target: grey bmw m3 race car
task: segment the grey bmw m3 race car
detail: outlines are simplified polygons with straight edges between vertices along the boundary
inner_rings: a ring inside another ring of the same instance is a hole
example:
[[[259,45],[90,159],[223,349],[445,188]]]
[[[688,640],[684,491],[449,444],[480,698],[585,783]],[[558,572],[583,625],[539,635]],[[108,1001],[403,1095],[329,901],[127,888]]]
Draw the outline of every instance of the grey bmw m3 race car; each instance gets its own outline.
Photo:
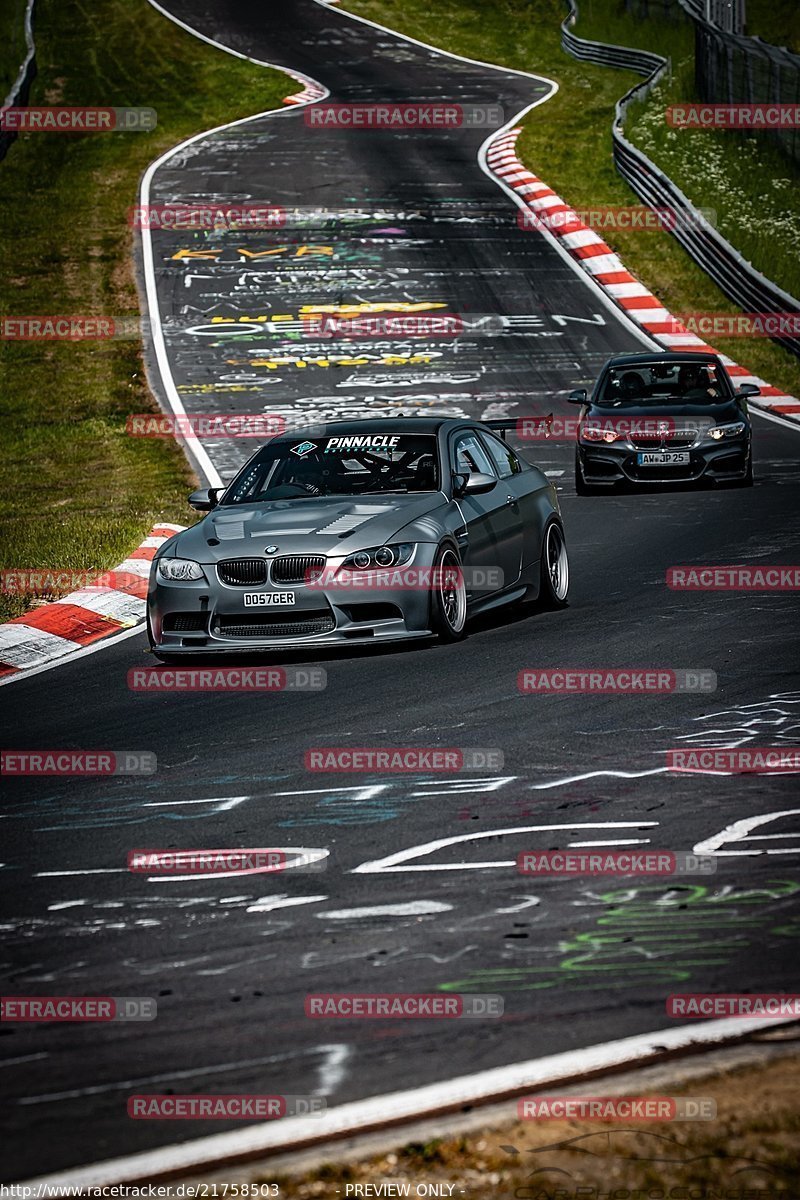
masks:
[[[566,605],[569,577],[566,543],[555,487],[538,468],[526,462],[493,431],[515,426],[515,420],[481,423],[458,418],[402,418],[342,422],[282,434],[263,445],[225,488],[194,492],[189,502],[208,516],[165,542],[153,560],[148,593],[148,632],[153,652],[164,662],[185,655],[349,645],[435,637],[448,642],[463,638],[467,619],[496,606],[538,598],[545,608]]]

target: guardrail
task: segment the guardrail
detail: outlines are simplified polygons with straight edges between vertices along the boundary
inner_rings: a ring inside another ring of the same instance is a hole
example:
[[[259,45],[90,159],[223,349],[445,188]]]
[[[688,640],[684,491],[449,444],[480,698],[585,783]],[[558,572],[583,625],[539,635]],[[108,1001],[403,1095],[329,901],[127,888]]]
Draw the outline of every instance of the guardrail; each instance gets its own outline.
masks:
[[[703,101],[733,104],[749,102],[799,104],[800,100],[800,55],[764,41],[759,37],[730,31],[706,17],[703,5],[697,0],[674,0],[692,20],[695,33],[695,84],[697,96]],[[800,130],[796,126],[762,131],[761,137],[768,138],[797,163],[800,159]]]
[[[37,72],[33,34],[33,10],[34,0],[28,0],[24,20],[24,29],[26,45],[26,56],[21,66],[14,84],[4,102],[4,106],[20,106],[27,105],[31,86]],[[0,162],[5,157],[10,146],[18,135],[12,131],[0,130]]]
[[[600,65],[622,69],[628,69],[649,77],[669,62],[657,54],[645,51],[582,39],[572,34],[568,26],[574,23],[578,15],[577,4],[566,0],[572,10],[561,26],[561,47],[574,58]]]
[[[650,207],[684,210],[691,220],[676,223],[669,232],[730,299],[748,313],[800,313],[800,302],[758,271],[725,239],[710,225],[677,185],[671,180],[640,150],[624,136],[624,123],[628,107],[635,100],[642,100],[662,78],[671,65],[670,60],[654,53],[581,39],[570,31],[578,15],[577,0],[566,0],[570,11],[561,26],[561,44],[566,53],[582,61],[631,70],[646,77],[643,83],[635,85],[617,102],[612,127],[613,157],[616,168],[636,194]],[[800,358],[800,336],[775,336],[773,340]]]

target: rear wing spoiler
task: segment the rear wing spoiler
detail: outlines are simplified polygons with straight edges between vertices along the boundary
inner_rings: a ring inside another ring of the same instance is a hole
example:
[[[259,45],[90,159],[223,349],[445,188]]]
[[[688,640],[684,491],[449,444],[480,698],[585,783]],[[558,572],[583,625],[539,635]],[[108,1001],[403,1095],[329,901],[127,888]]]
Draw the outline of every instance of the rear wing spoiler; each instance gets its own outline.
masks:
[[[485,420],[481,423],[491,429],[499,432],[503,441],[507,441],[506,433],[510,430],[516,430],[522,418],[501,418]],[[545,437],[549,437],[551,432],[554,415],[551,411],[546,417],[536,418],[524,418],[527,420],[539,420],[540,424],[543,424],[545,429]]]

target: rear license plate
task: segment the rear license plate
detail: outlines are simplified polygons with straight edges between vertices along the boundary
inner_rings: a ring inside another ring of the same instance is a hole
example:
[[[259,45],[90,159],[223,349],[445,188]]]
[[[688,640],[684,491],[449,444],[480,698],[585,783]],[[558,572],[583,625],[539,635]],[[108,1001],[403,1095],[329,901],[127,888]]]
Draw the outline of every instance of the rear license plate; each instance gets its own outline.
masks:
[[[249,593],[245,592],[243,596],[244,607],[290,607],[296,604],[296,592],[257,592]]]
[[[688,465],[690,462],[690,452],[670,451],[662,452],[640,452],[637,457],[639,466],[656,465]]]

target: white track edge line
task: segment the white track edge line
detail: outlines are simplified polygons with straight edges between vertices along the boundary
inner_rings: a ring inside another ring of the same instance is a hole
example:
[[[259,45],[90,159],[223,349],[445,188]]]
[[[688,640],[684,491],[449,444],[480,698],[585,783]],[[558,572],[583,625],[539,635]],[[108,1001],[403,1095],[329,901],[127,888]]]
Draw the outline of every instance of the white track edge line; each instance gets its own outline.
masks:
[[[297,102],[289,108],[273,108],[205,130],[184,140],[161,155],[147,167],[140,184],[140,205],[145,208],[149,203],[151,182],[156,171],[174,155],[195,142],[221,131],[269,116],[287,116],[310,103],[315,103],[329,95],[330,91],[317,81],[285,67],[249,57],[207,37],[168,12],[155,0],[148,0],[151,6],[182,29],[209,44],[255,65],[283,72],[296,82],[312,84],[320,89],[321,94],[313,99]],[[144,225],[141,231],[142,261],[152,346],[156,359],[164,394],[173,413],[180,417],[188,416],[176,388],[166,349],[158,300],[151,232],[149,226]],[[195,436],[186,436],[183,440],[187,457],[193,458],[210,487],[221,487],[224,483],[202,442]]]
[[[549,85],[551,90],[545,95],[523,107],[504,125],[490,134],[479,148],[477,159],[480,169],[513,200],[522,211],[530,211],[529,207],[516,191],[510,187],[487,165],[486,154],[491,144],[499,139],[538,105],[551,99],[559,90],[559,83],[546,76],[466,57],[429,44],[340,8],[336,12],[353,20],[367,25],[405,41],[449,58],[494,70],[518,76]],[[660,348],[647,333],[627,316],[624,310],[613,301],[593,278],[566,249],[552,232],[546,229],[541,231],[556,251],[609,312],[630,332],[649,349]],[[324,0],[314,0],[318,5],[330,11]]]
[[[474,65],[551,84],[558,91],[558,84],[546,77],[523,70],[504,66],[500,64],[472,58],[433,45],[349,11],[343,8],[332,10],[326,0],[313,0],[321,7],[329,12],[333,11],[354,21],[370,26],[375,29],[443,56]]]
[[[478,151],[478,166],[525,212],[530,208],[518,193],[507,185],[488,165],[486,157],[490,145],[538,105],[550,99],[559,89],[557,82],[547,77],[459,55],[420,41],[342,9],[335,10],[350,18],[447,57],[543,82],[551,85],[551,91],[521,110],[505,126],[489,135]],[[149,315],[155,326],[153,343],[162,383],[173,411],[177,416],[186,416],[186,411],[175,387],[166,353],[158,306],[150,228],[142,228],[143,260]],[[575,260],[552,232],[544,230],[556,250],[570,265],[615,317],[649,347],[660,347],[645,331],[630,319],[625,312]],[[286,109],[273,109],[215,127],[192,136],[164,153],[146,169],[140,189],[140,201],[144,205],[149,197],[150,182],[156,170],[174,154],[193,142],[218,131],[267,116],[278,116],[317,101],[307,100]],[[204,42],[245,61],[282,72],[299,82],[311,83],[323,89],[325,98],[331,92],[317,81],[289,68],[249,57],[204,35],[167,11],[155,0],[148,0],[151,6],[181,28]],[[24,669],[0,680],[0,686],[18,682],[103,649],[141,631],[138,626],[103,639],[97,643],[33,668]],[[190,442],[195,458],[210,486],[222,486],[223,482],[198,438],[187,438],[186,443],[187,454]],[[797,433],[800,426],[776,414],[768,413],[754,405],[752,411]],[[324,0],[315,0],[322,8],[329,8]]]
[[[514,118],[500,129],[490,135],[479,149],[479,164],[484,172],[506,192],[523,211],[530,211],[530,207],[516,191],[505,184],[486,162],[486,155],[491,144],[509,131],[510,127],[522,119],[537,105],[551,98],[559,89],[558,83],[548,77],[460,55],[432,45],[339,7],[336,11],[351,19],[447,57],[550,84],[552,89],[550,93],[518,112]],[[621,306],[616,305],[611,297],[602,287],[566,250],[557,236],[546,228],[539,231],[549,238],[556,249],[598,296],[609,310],[641,340],[650,348],[665,349],[655,336],[647,333],[645,329],[631,320]],[[789,421],[785,421],[778,415],[765,413],[754,405],[752,410],[797,431],[798,425]],[[322,7],[330,10],[327,0],[314,0]],[[512,150],[522,169],[531,172]],[[649,295],[654,294],[642,284]]]
[[[738,1040],[760,1030],[796,1022],[794,1017],[728,1018],[647,1033],[459,1077],[455,1079],[351,1102],[329,1109],[319,1118],[300,1117],[268,1122],[81,1167],[24,1181],[24,1185],[44,1190],[47,1185],[99,1187],[142,1180],[153,1181],[260,1156],[313,1145],[462,1108],[497,1101],[557,1083],[575,1082],[588,1075],[658,1059],[671,1053]]]
[[[781,425],[797,433],[800,432],[800,422],[791,420],[791,419],[780,414],[773,413],[754,404],[749,409],[749,415],[758,415],[768,420]]]
[[[26,0],[23,27],[26,46],[26,53],[13,84],[3,103],[3,107],[12,106],[19,97],[19,92],[30,64],[36,52],[36,48],[33,33],[32,19],[34,0]]]
[[[156,0],[148,0],[148,3],[165,17],[187,32],[208,44],[244,61],[249,62],[255,65],[279,70],[287,74],[296,81],[322,87],[316,80],[293,68],[288,68],[254,58],[209,37],[180,19],[164,7]]]
[[[172,147],[147,167],[140,185],[140,205],[149,204],[150,184],[155,171],[173,155],[195,141],[224,129],[268,116],[288,115],[305,105],[325,98],[331,93],[319,82],[289,68],[249,57],[202,34],[168,12],[155,0],[148,0],[151,6],[178,26],[206,43],[252,64],[286,73],[293,81],[318,86],[324,94],[298,103],[287,109],[271,109],[200,132]],[[155,283],[155,267],[149,226],[142,228],[142,260],[148,311],[151,324],[152,342],[165,395],[174,414],[181,417],[187,415],[174,383],[165,346]],[[141,622],[131,629],[102,639],[92,645],[31,668],[24,668],[0,679],[0,686],[15,683],[103,649],[142,631]],[[211,487],[221,487],[224,483],[199,439],[188,435],[184,440],[186,453]]]
[[[374,1124],[377,1113],[386,1110],[382,1120],[392,1122],[419,1116],[424,1111],[432,1115],[436,1110],[430,1107],[439,1093],[444,1101],[447,1092],[460,1084],[483,1080],[488,1076],[507,1076],[512,1088],[539,1086],[547,1081],[548,1064],[552,1072],[555,1061],[561,1060],[564,1064],[579,1055],[585,1058],[594,1056],[595,1062],[588,1069],[594,1070],[634,1062],[639,1058],[657,1054],[660,1047],[677,1049],[699,1044],[711,1044],[777,1025],[788,1023],[791,1018],[749,1019],[747,1020],[732,1019],[705,1023],[699,1035],[690,1026],[621,1040],[545,1058],[460,1078],[445,1083],[355,1102],[327,1111],[324,1121],[330,1112],[335,1114],[330,1124],[338,1125],[337,1136],[344,1136],[348,1131],[356,1132],[360,1124],[368,1127]],[[150,1175],[163,1163],[162,1170],[190,1169],[196,1165],[217,1161],[220,1151],[224,1154],[226,1146],[235,1154],[257,1152],[261,1145],[268,1149],[270,1140],[274,1146],[292,1146],[291,1135],[284,1134],[283,1141],[268,1136],[272,1131],[271,1127],[251,1126],[244,1130],[211,1136],[192,1142],[113,1160],[65,1173],[39,1177],[28,1182],[36,1184],[57,1183],[65,1184],[72,1180],[83,1186],[88,1186],[126,1181],[131,1178],[130,1172],[142,1169]],[[490,136],[479,149],[478,160],[481,169],[509,195],[520,208],[528,210],[526,203],[490,169],[486,161],[488,146],[539,104],[551,98],[558,89],[558,83],[545,77],[468,58],[432,46],[341,9],[336,10],[353,19],[444,55],[493,69],[504,71],[551,84],[551,92],[519,111],[511,121]],[[274,109],[241,120],[228,123],[189,138],[167,152],[149,166],[143,179],[140,193],[142,204],[149,195],[149,185],[155,170],[174,153],[202,137],[226,128],[282,111]],[[551,234],[552,243],[562,255],[580,275],[584,282],[593,284],[598,295],[622,322],[630,325],[635,335],[646,344],[653,345],[652,339],[630,320],[619,315],[624,311],[612,302],[587,272],[583,270]],[[285,71],[291,78],[299,78],[287,69],[274,64],[261,63],[206,37],[171,15],[154,0],[147,0],[152,6],[180,26],[201,39],[247,61]],[[155,313],[161,348],[166,358],[158,306],[152,304],[147,269],[150,265],[153,284],[155,284],[150,233],[148,229],[141,232],[147,233],[148,255],[143,255],[151,319]],[[136,627],[94,646],[85,648],[67,657],[70,661],[141,631]],[[172,408],[176,415],[186,415],[168,368],[165,376],[158,347],[154,342],[163,384],[167,387],[167,379],[172,386],[177,406]],[[403,1118],[401,1111],[403,1102],[414,1096],[427,1097],[428,1106],[427,1110],[408,1111]],[[300,1126],[295,1142],[307,1141],[308,1127],[301,1118],[286,1123]],[[26,677],[51,668],[60,662],[53,662],[25,672]],[[204,448],[200,447],[213,476],[219,477]],[[778,416],[755,409],[767,418],[785,424]],[[515,1076],[518,1080],[526,1072],[530,1077],[529,1083],[511,1082]],[[470,1103],[469,1096],[458,1096],[458,1103]],[[328,7],[323,0],[314,0],[322,7]],[[480,1098],[473,1094],[472,1103]],[[324,89],[326,96],[331,94],[328,89]],[[13,677],[1,682],[12,682]],[[173,400],[167,389],[171,405]],[[583,1074],[588,1071],[584,1063]],[[795,427],[786,422],[787,428]],[[448,1103],[454,1103],[451,1095]],[[324,1140],[318,1136],[315,1141]],[[538,1072],[540,1079],[534,1078]],[[658,1039],[658,1048],[654,1041]]]

